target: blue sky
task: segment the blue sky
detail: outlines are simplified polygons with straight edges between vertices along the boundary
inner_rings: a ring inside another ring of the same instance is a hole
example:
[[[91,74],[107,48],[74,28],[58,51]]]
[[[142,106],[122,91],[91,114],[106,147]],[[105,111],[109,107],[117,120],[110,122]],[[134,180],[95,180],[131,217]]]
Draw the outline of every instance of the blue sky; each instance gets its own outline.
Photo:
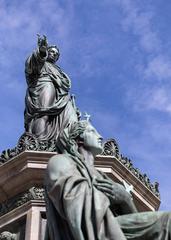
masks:
[[[170,191],[171,173],[171,54],[171,30],[170,26],[171,18],[171,2],[166,0],[163,4],[162,0],[85,0],[43,0],[39,1],[31,0],[27,1],[15,0],[0,0],[0,81],[1,85],[0,94],[1,117],[0,122],[0,151],[15,146],[19,137],[24,132],[23,116],[26,85],[24,73],[24,64],[26,58],[36,46],[36,33],[46,34],[50,43],[59,45],[61,56],[59,62],[60,67],[72,78],[72,91],[76,96],[76,102],[82,112],[86,111],[91,114],[93,123],[105,139],[114,138],[118,141],[122,154],[132,159],[134,163],[142,172],[147,173],[152,182],[159,181],[162,202],[160,210],[171,210],[171,196]]]

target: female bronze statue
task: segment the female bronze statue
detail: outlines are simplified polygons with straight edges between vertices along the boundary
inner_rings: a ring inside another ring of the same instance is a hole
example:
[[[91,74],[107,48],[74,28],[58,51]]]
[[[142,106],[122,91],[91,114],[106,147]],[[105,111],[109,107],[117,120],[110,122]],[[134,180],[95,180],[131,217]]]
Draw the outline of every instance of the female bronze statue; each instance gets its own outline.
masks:
[[[39,35],[38,40],[38,48],[30,56],[26,61],[25,68],[25,73],[28,86],[25,101],[26,108],[25,109],[25,128],[27,132],[32,134],[39,139],[47,141],[52,139],[56,139],[60,131],[61,131],[67,126],[69,122],[77,121],[76,109],[71,99],[69,92],[71,86],[71,82],[68,76],[55,64],[59,57],[59,49],[55,46],[49,46],[45,35],[42,39]]]
[[[47,219],[49,236],[51,240],[124,240],[128,239],[135,240],[156,240],[162,239],[169,240],[171,236],[171,217],[170,213],[152,212],[138,213],[132,199],[131,195],[127,193],[123,186],[110,180],[107,176],[95,169],[94,164],[94,159],[95,155],[100,154],[102,150],[102,139],[93,126],[88,121],[78,121],[62,132],[59,137],[57,143],[61,153],[51,158],[48,164],[45,185],[46,191]]]

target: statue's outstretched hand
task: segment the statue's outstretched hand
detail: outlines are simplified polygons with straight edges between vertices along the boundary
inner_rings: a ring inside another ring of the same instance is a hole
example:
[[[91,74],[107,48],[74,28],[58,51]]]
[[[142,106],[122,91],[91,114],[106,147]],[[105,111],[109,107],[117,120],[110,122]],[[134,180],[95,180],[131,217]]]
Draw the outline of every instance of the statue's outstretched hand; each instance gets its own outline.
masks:
[[[38,42],[37,42],[39,49],[40,53],[41,51],[42,53],[47,51],[48,45],[48,44],[47,38],[44,34],[42,38],[39,34],[37,34],[38,38]]]

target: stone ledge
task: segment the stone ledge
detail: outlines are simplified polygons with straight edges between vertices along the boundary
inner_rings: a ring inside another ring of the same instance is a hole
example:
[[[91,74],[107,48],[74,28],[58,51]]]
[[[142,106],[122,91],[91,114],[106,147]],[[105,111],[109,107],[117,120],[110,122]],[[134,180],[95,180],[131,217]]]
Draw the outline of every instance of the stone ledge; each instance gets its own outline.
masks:
[[[35,186],[43,186],[44,174],[49,158],[56,154],[52,152],[25,151],[0,166],[0,203],[4,202],[13,197]],[[158,210],[160,203],[160,199],[151,191],[130,171],[116,158],[112,156],[103,156],[101,155],[96,157],[95,166],[100,170],[108,174],[113,180],[121,183],[124,179],[128,184],[130,184],[134,186],[133,194],[135,201],[139,206],[140,211],[153,210]]]
[[[19,155],[0,166],[0,202],[3,202],[16,195],[35,185],[41,185],[43,184],[44,174],[49,158],[55,154],[53,153],[43,152],[39,152],[25,151]]]

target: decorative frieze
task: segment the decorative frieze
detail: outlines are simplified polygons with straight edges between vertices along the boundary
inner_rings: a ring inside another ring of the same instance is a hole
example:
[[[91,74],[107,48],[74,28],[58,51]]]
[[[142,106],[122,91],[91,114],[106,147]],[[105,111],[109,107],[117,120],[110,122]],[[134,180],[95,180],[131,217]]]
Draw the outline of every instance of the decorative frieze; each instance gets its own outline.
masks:
[[[34,186],[26,191],[2,203],[0,203],[0,216],[1,216],[18,207],[22,205],[31,200],[44,200],[45,192],[43,187],[36,187]]]
[[[7,231],[3,231],[5,232],[0,233],[0,240],[16,240],[17,239],[17,235]]]
[[[41,141],[37,139],[34,135],[28,133],[24,133],[20,138],[16,147],[12,149],[8,149],[3,151],[0,156],[0,165],[1,165],[22,152],[26,150],[36,151],[40,151],[55,152],[56,150],[55,144],[55,140],[47,141]]]

